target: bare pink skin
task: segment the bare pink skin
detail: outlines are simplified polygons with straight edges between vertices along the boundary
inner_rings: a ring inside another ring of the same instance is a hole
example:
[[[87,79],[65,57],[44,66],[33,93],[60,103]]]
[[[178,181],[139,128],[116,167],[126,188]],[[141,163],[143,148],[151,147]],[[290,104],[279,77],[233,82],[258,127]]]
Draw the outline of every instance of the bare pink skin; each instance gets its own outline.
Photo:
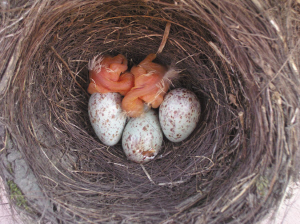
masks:
[[[118,56],[112,57],[108,56],[104,57],[100,63],[101,67],[98,72],[96,68],[90,70],[89,76],[90,74],[90,83],[87,91],[91,94],[98,92],[103,93],[114,92],[118,92],[122,95],[124,95],[133,87],[134,83],[134,76],[129,72],[125,72],[128,68],[127,63],[127,59],[123,55],[119,54]]]
[[[157,108],[163,102],[163,98],[169,87],[169,82],[164,82],[163,77],[167,71],[167,67],[151,62],[156,58],[156,54],[149,54],[139,65],[132,67],[131,72],[134,76],[134,87],[127,93],[123,99],[122,104],[122,109],[126,112],[128,116],[133,117],[138,117],[144,113],[144,103],[146,103],[153,108]]]

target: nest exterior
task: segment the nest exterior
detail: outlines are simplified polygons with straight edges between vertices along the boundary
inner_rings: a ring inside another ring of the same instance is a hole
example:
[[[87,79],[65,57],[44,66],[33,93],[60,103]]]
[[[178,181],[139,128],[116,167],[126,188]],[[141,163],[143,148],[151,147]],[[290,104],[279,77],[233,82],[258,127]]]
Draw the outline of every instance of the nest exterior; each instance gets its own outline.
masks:
[[[50,202],[44,206],[34,206],[35,199],[27,197],[28,206],[33,208],[27,214],[42,222],[51,221],[55,223],[254,223],[262,219],[270,209],[279,205],[296,168],[296,157],[299,150],[298,138],[299,134],[300,54],[300,2],[295,0],[243,0],[239,1],[223,0],[170,0],[152,1],[76,0],[6,1],[1,1],[0,60],[1,81],[0,85],[1,103],[1,123],[12,140],[30,166],[45,197]],[[174,81],[172,88],[183,87],[193,91],[201,102],[202,110],[201,119],[191,137],[179,143],[164,142],[162,150],[155,160],[143,165],[136,164],[127,160],[120,144],[110,147],[103,145],[96,137],[90,124],[87,111],[89,95],[86,91],[89,83],[87,62],[98,54],[116,55],[120,53],[128,57],[130,66],[137,64],[149,53],[155,53],[163,38],[165,27],[169,21],[171,26],[167,42],[162,52],[158,54],[157,61],[166,65],[173,65],[181,71],[179,80]],[[8,169],[5,162],[1,161],[3,169]],[[8,181],[2,169],[2,176]],[[6,153],[5,145],[1,152]]]

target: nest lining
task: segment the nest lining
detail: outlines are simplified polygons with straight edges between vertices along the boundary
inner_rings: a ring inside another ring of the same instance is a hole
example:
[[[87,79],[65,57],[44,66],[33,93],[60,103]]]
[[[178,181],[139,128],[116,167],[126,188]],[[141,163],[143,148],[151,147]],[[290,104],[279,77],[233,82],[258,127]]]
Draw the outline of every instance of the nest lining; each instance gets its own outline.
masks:
[[[45,210],[41,208],[34,214],[55,222],[69,223],[82,222],[133,222],[166,223],[170,222],[231,223],[252,223],[261,219],[271,207],[277,205],[283,196],[295,165],[294,158],[298,149],[298,135],[299,79],[299,23],[296,19],[299,14],[299,4],[292,1],[288,3],[257,1],[242,1],[235,3],[227,1],[50,1],[45,0],[11,5],[4,13],[12,29],[6,29],[3,36],[13,34],[9,41],[10,48],[4,48],[6,59],[1,66],[2,76],[1,87],[3,111],[2,120],[10,132],[39,181],[40,185],[53,204],[53,208]],[[196,93],[203,108],[200,121],[190,138],[180,143],[171,143],[165,139],[162,151],[155,160],[141,166],[126,160],[120,144],[112,147],[103,146],[94,133],[88,119],[87,107],[89,96],[86,91],[89,82],[87,64],[96,54],[124,54],[129,61],[129,66],[137,64],[149,53],[155,53],[162,40],[165,27],[169,21],[171,25],[169,36],[162,53],[158,54],[157,62],[167,65],[173,65],[182,71],[179,79],[174,82],[172,88],[183,87]],[[17,27],[12,23],[22,15]]]

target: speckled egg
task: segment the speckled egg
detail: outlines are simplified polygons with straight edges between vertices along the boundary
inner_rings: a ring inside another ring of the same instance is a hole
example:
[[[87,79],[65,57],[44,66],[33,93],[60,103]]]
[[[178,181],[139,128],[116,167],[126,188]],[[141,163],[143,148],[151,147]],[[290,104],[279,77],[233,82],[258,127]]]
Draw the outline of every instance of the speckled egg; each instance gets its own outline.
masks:
[[[167,139],[173,142],[179,142],[184,140],[192,133],[196,126],[199,119],[201,110],[199,101],[196,95],[192,92],[186,89],[182,88],[178,88],[171,91],[166,95],[163,102],[160,106],[159,111],[159,119],[162,130]]]
[[[90,121],[94,130],[96,134],[103,144],[110,146],[112,146],[118,143],[122,136],[122,133],[125,126],[126,121],[126,117],[121,108],[122,96],[118,93],[95,93],[90,96],[88,107],[88,110]]]
[[[122,138],[122,145],[124,152],[129,160],[133,161],[137,163],[144,163],[149,161],[155,158],[155,156],[159,153],[162,143],[163,139],[163,135],[160,127],[157,113],[153,110],[149,110],[149,111],[136,118],[131,118],[128,122],[124,130]]]

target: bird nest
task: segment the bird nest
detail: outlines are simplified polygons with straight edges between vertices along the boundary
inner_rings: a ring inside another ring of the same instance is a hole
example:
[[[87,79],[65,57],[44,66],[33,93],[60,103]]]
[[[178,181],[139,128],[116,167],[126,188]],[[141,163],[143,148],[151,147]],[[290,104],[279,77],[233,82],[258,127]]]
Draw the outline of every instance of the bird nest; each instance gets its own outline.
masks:
[[[91,0],[21,1],[1,1],[1,82],[0,86],[1,102],[1,121],[25,160],[30,166],[45,197],[50,202],[45,206],[32,206],[34,199],[27,197],[28,207],[35,207],[27,213],[43,222],[49,220],[55,223],[254,223],[265,216],[268,211],[280,203],[296,168],[296,155],[298,151],[299,121],[300,15],[300,1],[228,0],[182,0],[141,1]],[[183,142],[173,143],[165,139],[161,151],[154,161],[141,165],[128,161],[120,144],[110,147],[103,145],[96,136],[89,121],[88,110],[89,95],[87,89],[89,82],[88,62],[96,55],[125,55],[130,67],[137,64],[149,54],[158,52],[156,62],[173,66],[180,71],[180,75],[172,84],[171,88],[184,87],[194,92],[200,100],[202,109],[200,121],[191,136]]]

